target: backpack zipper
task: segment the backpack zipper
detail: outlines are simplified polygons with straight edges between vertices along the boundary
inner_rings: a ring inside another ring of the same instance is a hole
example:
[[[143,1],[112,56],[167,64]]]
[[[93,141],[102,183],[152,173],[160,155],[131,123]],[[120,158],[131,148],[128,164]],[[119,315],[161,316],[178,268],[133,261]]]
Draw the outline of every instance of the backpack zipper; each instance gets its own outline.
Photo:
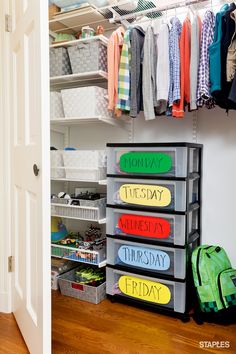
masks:
[[[208,247],[200,248],[198,251],[196,262],[196,268],[198,280],[199,286],[203,285],[202,284],[200,273],[199,267],[200,255],[200,254],[203,249],[205,250],[210,248],[211,247],[213,246],[206,246]]]
[[[226,307],[223,296],[222,291],[220,280],[220,277],[222,273],[228,270],[231,270],[231,268],[227,268],[229,269],[226,269],[220,272],[217,277],[217,284],[218,286],[220,299],[222,303],[224,310]]]

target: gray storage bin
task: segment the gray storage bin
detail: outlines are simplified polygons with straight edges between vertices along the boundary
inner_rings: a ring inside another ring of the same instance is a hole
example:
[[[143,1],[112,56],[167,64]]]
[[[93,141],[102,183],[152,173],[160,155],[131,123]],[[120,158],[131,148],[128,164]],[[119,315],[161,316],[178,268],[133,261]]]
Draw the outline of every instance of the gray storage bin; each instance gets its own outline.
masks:
[[[66,48],[61,47],[59,48],[50,48],[50,77],[54,77],[73,74],[72,73],[72,72],[68,53]]]
[[[187,181],[177,181],[169,180],[171,181],[138,179],[118,178],[108,178],[107,187],[108,204],[113,205],[118,205],[127,207],[132,206],[145,210],[145,208],[157,210],[169,210],[185,212],[190,205],[198,201],[199,195],[198,187],[199,179],[200,178],[196,177],[189,180],[189,191],[188,189],[189,197],[187,201]]]
[[[168,244],[184,246],[188,242],[190,235],[199,229],[199,206],[196,206],[196,208],[185,215],[180,215],[156,213],[141,211],[124,210],[113,208],[107,208],[106,213],[107,222],[106,225],[106,233],[109,235],[120,236],[124,238],[124,240],[128,237],[145,241],[149,240],[164,244],[168,243]]]
[[[188,267],[192,251],[197,247],[197,242],[198,236],[196,233],[195,240],[184,249],[165,247],[121,240],[108,237],[107,240],[107,264],[115,266],[120,266],[142,270],[147,272],[151,272],[171,276],[175,278],[182,279],[186,279],[186,267]]]
[[[119,295],[124,298],[128,298],[138,300],[143,304],[147,303],[167,308],[180,313],[186,313],[186,282],[181,282],[161,279],[139,275],[114,269],[107,266],[106,269],[106,292],[110,295]],[[120,289],[119,282],[123,283],[122,289]],[[128,291],[128,295],[124,292]]]
[[[75,275],[76,269],[73,269],[73,270],[58,277],[59,286],[61,291],[62,295],[73,297],[77,299],[89,302],[95,304],[97,304],[104,300],[106,296],[106,284],[105,282],[99,286],[97,287],[87,285],[83,285],[76,282],[75,279]]]
[[[194,147],[176,147],[172,146],[168,147],[155,146],[151,147],[136,146],[113,147],[108,144],[108,174],[117,175],[123,175],[127,174],[139,176],[151,175],[153,176],[186,177],[191,173],[199,173],[200,148]]]
[[[85,43],[81,43],[77,45],[69,47],[68,50],[69,55],[73,74],[97,71],[101,70],[107,72],[107,46],[100,41],[95,39],[95,40]]]
[[[50,92],[50,119],[53,120],[59,118],[64,118],[64,112],[62,100],[61,92]]]

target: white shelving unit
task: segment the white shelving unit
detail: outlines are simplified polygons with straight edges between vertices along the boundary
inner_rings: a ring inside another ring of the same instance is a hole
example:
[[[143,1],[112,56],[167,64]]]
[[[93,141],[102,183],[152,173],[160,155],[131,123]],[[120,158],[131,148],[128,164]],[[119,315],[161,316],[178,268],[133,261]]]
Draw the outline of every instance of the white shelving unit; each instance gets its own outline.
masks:
[[[100,41],[104,44],[107,45],[108,43],[108,38],[103,35],[99,35],[97,36],[96,36],[88,38],[84,38],[76,40],[71,41],[67,41],[55,43],[50,45],[50,48],[57,48],[62,47],[66,48],[77,45],[83,43],[88,43],[92,41]]]
[[[71,182],[88,183],[96,183],[100,185],[105,185],[103,186],[107,185],[107,180],[103,180],[95,181],[89,180],[91,181],[85,180],[72,179],[60,178],[51,178],[51,181],[56,182]]]
[[[119,118],[96,116],[98,117],[92,117],[64,118],[60,118],[51,120],[51,125],[56,126],[70,126],[87,124],[96,123],[101,123],[119,127],[123,129],[128,129],[130,123],[126,120]]]

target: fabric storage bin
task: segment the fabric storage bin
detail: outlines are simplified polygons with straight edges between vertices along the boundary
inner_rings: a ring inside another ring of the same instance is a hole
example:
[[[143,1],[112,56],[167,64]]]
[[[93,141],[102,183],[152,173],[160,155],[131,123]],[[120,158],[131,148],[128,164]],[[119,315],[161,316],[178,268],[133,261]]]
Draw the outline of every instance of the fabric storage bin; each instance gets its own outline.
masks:
[[[50,92],[50,118],[51,120],[59,118],[63,118],[64,116],[64,112],[62,100],[61,93],[59,92]]]
[[[65,167],[66,179],[78,179],[82,180],[95,181],[102,180],[106,178],[106,154],[104,150],[78,150],[74,151],[63,151],[63,158]]]
[[[89,87],[84,87],[71,89],[61,90],[62,95],[63,105],[66,118],[81,118],[106,117],[111,118],[112,114],[108,110],[108,93],[106,89],[100,87],[94,86]]]
[[[101,301],[105,299],[106,295],[106,284],[105,282],[97,287],[92,286],[88,285],[84,285],[80,284],[75,281],[75,273],[76,269],[62,275],[58,278],[60,290],[62,294],[63,295],[73,297],[77,299],[85,301],[96,304],[100,303]]]
[[[102,249],[94,251],[76,248],[71,247],[52,244],[51,247],[51,254],[53,257],[57,257],[74,261],[79,262],[97,265],[106,259],[106,249],[104,246]]]
[[[134,206],[138,209],[146,209],[167,210],[184,212],[189,209],[191,204],[198,201],[199,177],[184,181],[172,180],[167,181],[161,180],[117,178],[108,178],[107,185],[108,205],[118,205],[126,207]]]
[[[106,266],[106,292],[110,295],[118,295],[124,298],[130,298],[144,304],[149,304],[173,310],[180,313],[185,313],[186,309],[186,283],[182,281],[178,281],[166,280],[150,277],[140,275],[111,268],[112,267]]]
[[[194,240],[184,248],[165,247],[141,243],[127,241],[108,237],[107,240],[107,261],[108,265],[125,268],[125,269],[130,268],[130,272],[133,269],[139,270],[147,273],[157,273],[180,279],[185,279],[188,266],[192,251],[192,250],[196,248],[198,244],[198,239],[199,237],[196,233]]]
[[[69,47],[68,50],[69,55],[73,74],[89,72],[97,71],[101,70],[102,71],[107,72],[107,49],[106,45],[99,40],[95,38],[95,39],[90,41],[86,43],[82,43]]]
[[[108,148],[108,175],[130,175],[143,176],[147,175],[152,176],[187,177],[191,173],[199,173],[201,147],[197,145],[185,144],[187,146],[173,146],[166,144],[168,146],[161,146],[161,144],[125,144],[122,148],[122,144],[107,144]]]
[[[62,151],[58,150],[52,150],[51,152],[50,150],[51,164],[51,178],[65,178],[65,173],[63,157]]]
[[[58,48],[50,48],[50,77],[54,77],[73,74],[72,73],[72,72],[68,53],[66,48],[62,47]]]
[[[51,275],[51,289],[54,290],[58,290],[59,287],[58,282],[58,276],[76,267],[77,265],[75,262],[64,260],[52,258]]]
[[[107,220],[106,227],[106,231],[107,235],[112,235],[124,238],[130,238],[134,240],[137,239],[144,242],[154,242],[160,244],[166,244],[175,246],[183,246],[188,242],[190,235],[197,231],[199,228],[199,207],[197,204],[194,209],[182,215],[155,213],[133,210],[125,210],[107,207],[106,216]]]
[[[101,198],[101,199],[93,201],[94,203],[94,207],[90,207],[73,205],[67,204],[68,205],[58,204],[51,202],[51,215],[54,216],[64,217],[74,219],[79,219],[93,221],[98,221],[105,218],[106,212],[106,198]]]

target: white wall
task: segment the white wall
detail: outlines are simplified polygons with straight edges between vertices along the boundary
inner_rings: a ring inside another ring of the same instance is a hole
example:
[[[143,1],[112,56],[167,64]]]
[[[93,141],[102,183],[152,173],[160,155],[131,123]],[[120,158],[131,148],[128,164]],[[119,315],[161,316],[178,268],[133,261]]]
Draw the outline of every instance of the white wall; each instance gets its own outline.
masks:
[[[6,2],[0,1],[0,77],[0,172],[0,196],[1,194],[0,203],[0,312],[9,312],[11,309],[11,299],[10,284],[11,278],[8,272],[8,257],[11,253],[10,242],[10,226],[11,206],[9,201],[10,199],[10,190],[9,186],[10,182],[9,165],[9,125],[8,98],[7,94],[9,79],[8,77],[9,73],[7,66],[8,61],[8,44],[7,39],[9,34],[5,32],[5,19],[4,17],[8,10],[3,6],[7,6]]]

